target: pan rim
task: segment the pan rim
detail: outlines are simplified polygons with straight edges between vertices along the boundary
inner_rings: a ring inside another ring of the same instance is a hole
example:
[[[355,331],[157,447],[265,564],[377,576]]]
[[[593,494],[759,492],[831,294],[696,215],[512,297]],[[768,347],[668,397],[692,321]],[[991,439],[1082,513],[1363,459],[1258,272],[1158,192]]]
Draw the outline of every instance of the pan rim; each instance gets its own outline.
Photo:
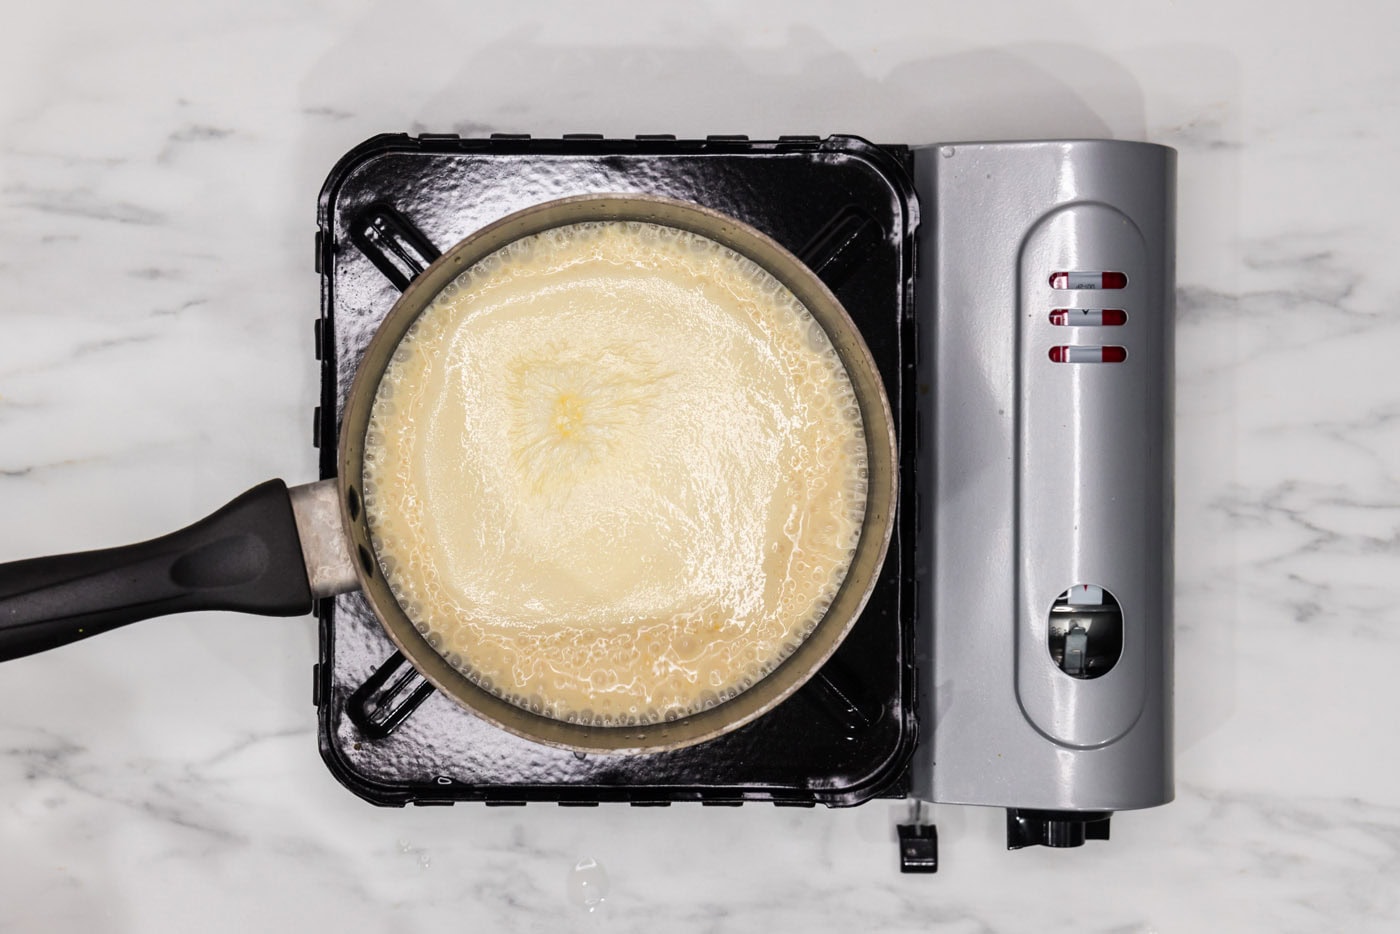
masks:
[[[367,604],[388,636],[412,666],[449,699],[494,725],[522,738],[579,752],[633,754],[684,748],[741,728],[787,699],[809,680],[836,651],[865,608],[886,559],[894,530],[898,499],[898,452],[895,423],[884,382],[867,344],[843,305],[819,277],[782,245],[751,225],[696,203],[653,195],[626,192],[576,195],[537,203],[492,222],[457,242],[410,283],[376,330],[359,360],[341,420],[338,453],[337,499],[359,583]],[[827,332],[850,376],[861,410],[869,460],[867,507],[855,556],[830,608],[799,646],[765,676],[730,699],[677,720],[635,725],[586,725],[535,714],[481,688],[456,669],[411,623],[385,582],[370,540],[358,490],[363,466],[363,440],[373,400],[389,358],[410,326],[446,285],[474,263],[518,239],[565,224],[602,220],[651,222],[688,230],[716,240],[763,267],[799,298]],[[859,567],[864,581],[858,592],[850,591]]]

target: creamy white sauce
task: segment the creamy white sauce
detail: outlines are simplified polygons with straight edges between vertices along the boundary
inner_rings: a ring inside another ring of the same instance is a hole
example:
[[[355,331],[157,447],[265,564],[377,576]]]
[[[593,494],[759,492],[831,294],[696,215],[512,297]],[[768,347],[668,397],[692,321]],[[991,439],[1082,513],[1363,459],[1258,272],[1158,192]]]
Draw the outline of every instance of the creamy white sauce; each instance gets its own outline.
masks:
[[[791,292],[753,262],[703,236],[655,225],[617,222],[572,225],[520,240],[474,265],[443,291],[404,336],[377,391],[366,441],[364,484],[367,517],[382,570],[401,606],[430,643],[473,681],[513,703],[553,718],[605,725],[647,723],[700,711],[747,688],[793,651],[822,617],[847,573],[866,506],[866,451],[859,410],[848,376],[824,331]]]

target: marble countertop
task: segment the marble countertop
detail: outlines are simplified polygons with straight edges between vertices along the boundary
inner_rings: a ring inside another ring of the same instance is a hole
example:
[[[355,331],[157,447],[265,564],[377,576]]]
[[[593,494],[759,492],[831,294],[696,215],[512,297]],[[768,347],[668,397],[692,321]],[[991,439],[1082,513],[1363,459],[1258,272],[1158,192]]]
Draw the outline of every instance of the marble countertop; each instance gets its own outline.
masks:
[[[1141,5],[1067,1],[904,4],[490,4],[319,0],[102,4],[57,1],[8,9],[0,89],[0,561],[119,543],[172,530],[267,476],[312,480],[317,467],[308,439],[317,386],[309,324],[319,304],[310,251],[319,184],[342,151],[377,131],[821,134],[847,131],[885,142],[1095,135],[1158,141],[1180,149],[1177,483],[1177,802],[1115,820],[1112,841],[1073,852],[1004,851],[1000,810],[936,807],[945,864],[938,876],[900,876],[894,865],[893,827],[908,805],[880,801],[851,810],[554,808],[375,810],[341,789],[319,760],[310,690],[315,623],[209,613],[158,620],[0,668],[0,929],[19,931],[564,930],[657,931],[1381,931],[1400,925],[1400,732],[1394,727],[1400,657],[1400,266],[1392,256],[1400,242],[1400,67],[1394,54],[1400,7],[1377,0],[1327,6],[1186,0]],[[610,889],[599,911],[583,912],[568,879],[582,858],[604,866]]]

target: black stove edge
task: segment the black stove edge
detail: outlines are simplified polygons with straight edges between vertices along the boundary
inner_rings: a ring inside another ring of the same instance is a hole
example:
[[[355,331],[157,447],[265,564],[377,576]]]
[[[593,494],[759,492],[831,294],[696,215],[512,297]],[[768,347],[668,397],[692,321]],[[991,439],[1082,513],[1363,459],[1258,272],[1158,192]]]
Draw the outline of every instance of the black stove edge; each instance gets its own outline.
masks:
[[[327,228],[336,191],[357,167],[382,153],[401,152],[407,147],[424,152],[450,153],[493,152],[510,155],[531,154],[571,155],[593,153],[679,154],[819,151],[824,150],[858,154],[889,173],[899,184],[911,211],[910,228],[916,231],[921,223],[912,173],[912,158],[907,144],[877,144],[855,134],[833,134],[826,137],[789,135],[770,140],[753,140],[741,135],[683,139],[667,136],[606,137],[589,134],[575,134],[557,138],[534,138],[526,134],[495,134],[486,138],[439,134],[384,133],[368,138],[345,153],[330,170],[318,196],[318,230]],[[323,263],[322,247],[318,237],[316,260],[318,273]]]
[[[912,735],[901,752],[865,782],[837,789],[812,788],[799,791],[778,791],[764,786],[734,785],[697,790],[692,786],[635,788],[626,786],[581,784],[563,787],[551,784],[475,787],[440,778],[441,796],[395,783],[374,781],[357,772],[330,738],[335,729],[333,694],[326,679],[334,641],[333,617],[317,608],[323,658],[313,668],[313,704],[317,707],[319,752],[323,761],[338,783],[362,800],[379,807],[450,806],[456,803],[480,803],[489,806],[521,806],[531,803],[553,803],[563,806],[593,806],[603,803],[622,803],[638,806],[667,807],[673,802],[732,807],[752,803],[811,808],[820,803],[829,808],[851,808],[875,799],[900,800],[909,795],[908,769],[918,740],[918,723],[913,717],[905,720]],[[912,680],[912,666],[905,666]]]

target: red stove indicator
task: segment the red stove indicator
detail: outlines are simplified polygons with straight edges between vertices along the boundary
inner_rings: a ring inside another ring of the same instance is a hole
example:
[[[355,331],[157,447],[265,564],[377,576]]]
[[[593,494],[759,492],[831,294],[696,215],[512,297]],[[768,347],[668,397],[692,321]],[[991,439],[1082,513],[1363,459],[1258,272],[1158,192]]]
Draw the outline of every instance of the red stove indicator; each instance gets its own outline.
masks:
[[[1052,273],[1049,278],[1050,287],[1059,290],[1117,290],[1125,288],[1128,280],[1125,273],[1113,271],[1062,271]]]
[[[1049,317],[1052,324],[1059,326],[1120,326],[1125,324],[1127,320],[1126,312],[1118,309],[1057,309],[1051,311]]]
[[[1127,350],[1121,346],[1100,346],[1063,345],[1050,348],[1049,357],[1053,363],[1121,363],[1127,359]]]

